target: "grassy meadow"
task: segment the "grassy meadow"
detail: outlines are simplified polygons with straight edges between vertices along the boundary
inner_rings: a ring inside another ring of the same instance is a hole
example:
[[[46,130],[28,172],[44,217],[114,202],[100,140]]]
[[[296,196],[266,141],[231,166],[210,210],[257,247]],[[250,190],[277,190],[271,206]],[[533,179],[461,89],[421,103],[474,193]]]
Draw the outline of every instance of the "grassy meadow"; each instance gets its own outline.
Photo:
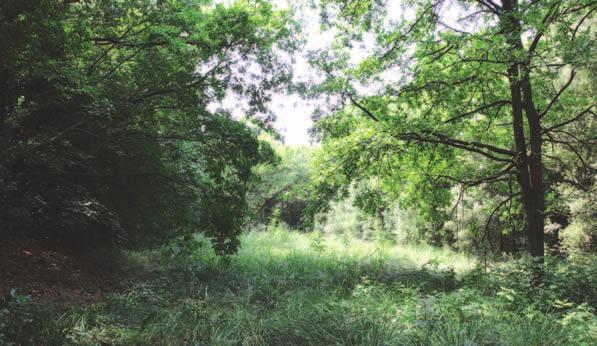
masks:
[[[243,235],[241,251],[227,259],[216,257],[201,240],[192,246],[170,246],[159,251],[133,252],[123,255],[127,274],[125,289],[106,294],[101,300],[87,305],[60,307],[19,296],[2,310],[0,322],[0,344],[13,345],[518,345],[594,345],[597,339],[595,257],[576,257],[563,261],[548,262],[543,287],[534,289],[528,284],[529,266],[522,261],[485,268],[472,256],[426,245],[405,245],[293,232],[278,228],[264,232],[251,232]]]

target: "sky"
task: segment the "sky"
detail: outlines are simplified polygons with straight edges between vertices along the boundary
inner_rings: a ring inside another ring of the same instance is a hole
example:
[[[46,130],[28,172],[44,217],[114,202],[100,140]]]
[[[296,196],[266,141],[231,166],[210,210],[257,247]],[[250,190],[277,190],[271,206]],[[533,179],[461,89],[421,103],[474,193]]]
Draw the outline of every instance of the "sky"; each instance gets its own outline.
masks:
[[[311,117],[317,106],[322,105],[323,100],[307,100],[297,94],[290,94],[278,93],[273,95],[270,110],[275,114],[276,119],[273,125],[282,136],[285,144],[291,146],[312,145],[309,130],[313,124]],[[327,48],[334,42],[334,31],[322,31],[318,10],[307,5],[308,1],[304,0],[295,0],[299,5],[295,12],[302,25],[302,32],[306,41],[301,51],[293,56],[294,61],[292,65],[294,82],[305,82],[311,80],[317,80],[321,78],[318,71],[309,65],[306,56],[307,52]],[[374,40],[372,36],[365,36],[362,43],[355,46],[350,53],[351,59],[350,63],[356,64],[371,53],[374,47]],[[242,107],[243,101],[230,96],[224,99],[222,103],[214,106],[223,108],[231,111],[233,115],[240,118],[244,115]],[[457,6],[446,6],[443,17],[445,22],[454,27],[461,27],[457,21],[459,15]],[[391,0],[388,4],[389,19],[397,19],[403,16],[409,17],[408,11],[401,11],[401,1]],[[288,9],[290,0],[272,0],[275,6],[282,9]],[[357,91],[362,95],[374,93],[373,87],[361,88],[357,87]],[[383,82],[396,79],[400,76],[386,76],[382,76]],[[224,3],[232,0],[215,0]]]
[[[277,116],[273,126],[282,136],[285,144],[291,146],[312,145],[308,130],[314,125],[311,117],[318,104],[318,100],[307,100],[297,94],[274,93],[269,109]],[[301,30],[306,40],[302,50],[294,55],[292,66],[294,82],[305,82],[318,79],[318,72],[308,64],[306,52],[324,48],[332,43],[334,36],[332,32],[321,32],[319,22],[319,16],[317,10],[306,6],[296,9],[296,15],[300,20],[302,26]],[[213,104],[214,108],[223,108],[231,111],[232,115],[239,118],[243,116],[243,100],[240,100],[233,95],[229,95],[219,104]],[[287,0],[274,0],[274,5],[281,9],[288,9],[289,5]],[[227,2],[227,0],[222,0],[214,2]]]
[[[298,95],[276,94],[271,105],[271,110],[276,116],[275,128],[280,132],[284,139],[284,143],[291,146],[304,145],[311,145],[308,131],[312,127],[313,123],[311,116],[317,105],[317,100],[307,100]],[[323,48],[331,43],[333,39],[333,34],[321,32],[317,13],[312,9],[304,8],[297,11],[302,23],[302,30],[307,40],[303,49],[300,53],[294,56],[293,73],[294,82],[301,82],[318,79],[317,72],[310,66],[305,55],[309,51]],[[282,0],[277,0],[277,5],[283,8],[287,7],[286,1]]]
[[[276,94],[270,108],[277,117],[274,126],[284,138],[284,143],[289,146],[312,145],[309,130],[313,124],[311,117],[314,111],[325,100],[306,100],[298,95]],[[324,49],[330,46],[333,42],[336,33],[332,30],[322,31],[318,10],[304,4],[295,9],[302,26],[301,30],[306,40],[302,52],[294,56],[293,73],[295,82],[303,82],[311,80],[320,80],[320,72],[309,65],[306,56],[306,52]],[[351,53],[351,63],[356,63],[367,56],[373,47],[373,38],[365,38],[363,45],[354,48]],[[283,9],[288,8],[288,0],[273,0],[276,6]],[[302,2],[306,4],[307,0]]]

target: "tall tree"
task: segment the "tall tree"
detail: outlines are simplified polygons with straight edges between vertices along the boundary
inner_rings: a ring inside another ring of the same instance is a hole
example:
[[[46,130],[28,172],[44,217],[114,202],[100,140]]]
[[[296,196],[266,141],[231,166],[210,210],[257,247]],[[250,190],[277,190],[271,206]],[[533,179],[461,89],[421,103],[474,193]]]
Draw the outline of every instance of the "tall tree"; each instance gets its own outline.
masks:
[[[559,159],[553,154],[560,148],[578,153],[594,144],[595,89],[593,81],[581,92],[570,92],[580,76],[591,74],[595,67],[596,40],[593,28],[597,3],[587,0],[555,1],[484,0],[470,1],[408,1],[403,8],[385,6],[383,1],[354,0],[350,1],[323,1],[325,19],[341,33],[347,33],[336,51],[319,53],[314,60],[329,77],[321,86],[323,90],[339,94],[347,107],[340,112],[354,121],[353,112],[364,114],[360,121],[369,123],[367,132],[376,137],[358,146],[369,159],[382,157],[383,149],[397,153],[401,164],[414,160],[426,162],[422,175],[437,186],[461,185],[465,188],[487,184],[503,184],[514,180],[516,188],[510,188],[504,200],[499,202],[490,217],[514,198],[519,198],[524,210],[527,243],[530,256],[544,257],[544,226],[546,214],[546,183],[552,183],[545,169]],[[356,65],[349,63],[350,47],[364,34],[375,36],[377,51]],[[338,136],[340,121],[326,121],[322,126],[324,136]],[[576,124],[584,124],[578,137],[568,131]],[[348,171],[354,173],[355,160],[342,162]],[[591,170],[589,163],[581,168]],[[380,138],[384,146],[376,145]]]

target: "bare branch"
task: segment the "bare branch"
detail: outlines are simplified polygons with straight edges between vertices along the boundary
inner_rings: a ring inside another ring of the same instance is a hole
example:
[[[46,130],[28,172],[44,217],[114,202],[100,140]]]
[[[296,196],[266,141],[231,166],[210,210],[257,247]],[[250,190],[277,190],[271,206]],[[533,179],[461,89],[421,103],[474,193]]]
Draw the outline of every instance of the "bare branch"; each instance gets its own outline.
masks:
[[[381,58],[382,60],[388,57],[392,52],[398,48],[399,43],[407,36],[414,31],[414,30],[425,17],[425,16],[429,11],[433,12],[432,11],[436,4],[433,4],[427,7],[426,7],[422,14],[411,24],[405,32],[400,34],[399,36],[394,39],[392,45],[386,52],[382,54]]]
[[[597,7],[593,7],[583,16],[574,29],[573,32],[571,39],[573,41],[575,38],[578,31],[585,20],[591,15],[593,11],[597,9]]]
[[[502,8],[494,2],[491,0],[477,0],[475,1],[488,9],[493,13],[497,15],[499,15],[500,12]]]
[[[471,152],[477,153],[490,159],[495,161],[502,162],[511,163],[514,155],[512,151],[505,149],[492,146],[484,143],[476,142],[469,142],[451,138],[445,135],[437,133],[418,133],[408,132],[406,133],[394,134],[393,136],[399,140],[420,142],[423,143],[434,143],[449,146]],[[507,158],[496,156],[496,154],[504,154],[510,156]]]
[[[478,153],[486,157],[496,161],[506,162],[510,163],[515,155],[513,151],[507,149],[494,146],[484,143],[473,141],[467,141],[451,138],[444,134],[439,133],[435,131],[422,131],[422,133],[407,132],[396,134],[391,132],[391,135],[400,140],[412,141],[441,144],[450,146],[472,152]],[[348,97],[353,104],[363,112],[363,113],[376,122],[380,120],[369,110],[361,104],[359,103],[349,94]],[[504,158],[498,157],[493,154],[497,154],[509,156],[509,158]]]
[[[514,163],[509,164],[503,169],[492,175],[485,177],[474,179],[464,180],[456,178],[452,176],[444,175],[437,175],[436,177],[450,180],[458,183],[467,188],[477,186],[486,183],[495,183],[495,182],[508,180],[510,178],[504,178],[504,176],[513,174]]]
[[[509,196],[504,200],[497,205],[491,213],[488,218],[485,227],[485,231],[483,237],[481,241],[485,241],[489,227],[491,221],[499,209],[508,203],[515,197],[519,195],[520,193],[516,192],[518,193],[514,193]]]
[[[529,47],[528,52],[529,59],[531,58],[545,32],[550,24],[555,20],[558,10],[558,9],[562,2],[557,2],[554,7],[550,9],[545,17],[543,18],[542,23],[544,27],[539,30],[533,39]]]

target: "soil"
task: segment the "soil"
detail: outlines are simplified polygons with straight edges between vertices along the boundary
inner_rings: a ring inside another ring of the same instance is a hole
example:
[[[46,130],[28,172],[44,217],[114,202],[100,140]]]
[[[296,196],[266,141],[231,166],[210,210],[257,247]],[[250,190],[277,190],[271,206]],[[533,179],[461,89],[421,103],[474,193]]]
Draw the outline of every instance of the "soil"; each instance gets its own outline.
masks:
[[[78,253],[69,253],[56,248],[51,249],[40,244],[34,244],[16,240],[8,240],[4,238],[0,243],[0,298],[9,296],[12,289],[16,289],[19,295],[28,295],[35,300],[49,300],[60,305],[68,306],[74,304],[92,303],[100,300],[105,293],[122,288],[122,279],[125,274],[110,257],[89,251]]]

